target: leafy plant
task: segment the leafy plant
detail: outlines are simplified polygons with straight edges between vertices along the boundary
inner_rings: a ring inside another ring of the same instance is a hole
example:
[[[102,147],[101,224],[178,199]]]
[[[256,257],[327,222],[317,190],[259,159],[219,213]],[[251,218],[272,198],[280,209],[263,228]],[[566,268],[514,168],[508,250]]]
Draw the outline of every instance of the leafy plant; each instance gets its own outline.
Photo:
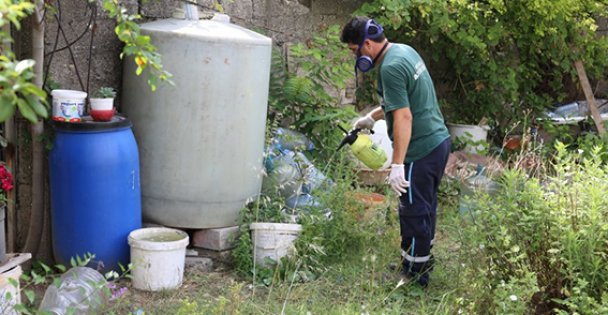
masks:
[[[608,279],[608,262],[604,259],[608,252],[603,244],[608,230],[608,218],[605,211],[608,203],[604,197],[608,184],[608,168],[602,161],[598,146],[587,154],[567,150],[565,145],[557,143],[553,168],[538,178],[531,178],[520,170],[507,170],[500,179],[501,189],[491,197],[478,195],[473,204],[473,221],[466,225],[462,239],[466,270],[465,277],[472,282],[466,287],[477,289],[463,295],[463,301],[476,313],[501,313],[502,301],[511,294],[526,302],[529,311],[545,312],[551,310],[566,313],[600,314],[606,307],[603,285]],[[504,285],[510,290],[504,291]],[[505,313],[513,313],[506,309]]]
[[[33,68],[35,61],[31,59],[17,60],[14,54],[9,47],[4,47],[0,59],[0,123],[11,117],[18,110],[29,121],[33,123],[37,122],[39,118],[46,118],[48,115],[47,108],[46,93],[42,90],[32,83],[34,76]],[[0,41],[4,43],[8,43],[12,42],[11,34],[4,31],[4,26],[9,25],[19,30],[22,27],[20,21],[34,11],[34,4],[24,1],[15,1],[1,0],[0,6]]]
[[[115,98],[116,96],[116,91],[111,87],[101,87],[97,92],[95,96],[99,98]]]
[[[306,133],[320,148],[336,148],[342,136],[340,132],[336,132],[336,125],[341,122],[350,120],[357,115],[353,108],[342,105],[341,91],[345,89],[347,80],[353,78],[352,61],[343,45],[339,40],[339,26],[335,25],[330,27],[321,34],[315,36],[305,44],[300,43],[289,47],[287,55],[290,59],[286,60],[275,51],[273,58],[269,99],[269,117],[268,124],[271,128],[281,126]]]
[[[117,0],[103,0],[103,9],[107,12],[109,17],[115,19],[117,23],[115,28],[115,32],[119,40],[125,44],[120,55],[121,59],[127,56],[133,56],[136,67],[136,75],[142,74],[145,69],[149,69],[147,82],[151,89],[155,92],[158,81],[164,82],[172,84],[171,77],[173,76],[163,68],[160,54],[156,51],[156,47],[152,44],[149,36],[141,34],[140,26],[135,21],[141,17],[138,15],[129,15],[124,5]]]
[[[582,59],[591,78],[602,78],[608,68],[608,37],[596,36],[597,24],[595,20],[607,16],[607,2],[595,0],[566,0],[494,1],[460,0],[438,1],[416,0],[408,1],[376,0],[363,4],[356,13],[374,17],[383,25],[388,37],[394,41],[409,43],[418,48],[427,59],[427,65],[436,81],[442,86],[444,111],[449,121],[477,124],[483,117],[496,119],[502,127],[528,109],[537,116],[547,106],[574,96],[565,94],[564,87],[576,83],[575,60]]]

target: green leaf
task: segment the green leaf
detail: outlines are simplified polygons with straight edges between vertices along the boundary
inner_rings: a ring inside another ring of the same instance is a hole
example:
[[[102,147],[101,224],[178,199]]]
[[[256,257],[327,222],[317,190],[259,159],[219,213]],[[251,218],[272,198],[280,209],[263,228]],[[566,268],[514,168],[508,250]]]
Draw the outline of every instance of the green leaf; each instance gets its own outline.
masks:
[[[140,35],[136,37],[135,41],[136,45],[143,46],[148,45],[150,42],[150,37],[148,36]]]
[[[4,122],[5,121],[14,115],[15,111],[15,107],[16,108],[10,98],[6,97],[0,97],[0,122]]]
[[[36,113],[34,111],[29,105],[25,99],[19,98],[17,100],[17,106],[19,109],[19,111],[23,116],[25,118],[32,123],[36,123],[38,121]]]
[[[32,290],[24,290],[24,293],[26,297],[29,302],[30,303],[34,303],[36,295],[35,294]]]
[[[15,288],[17,288],[19,285],[19,281],[13,278],[9,278],[11,277],[7,278],[8,281],[10,285],[14,287]]]
[[[29,69],[34,66],[35,62],[34,60],[30,59],[26,59],[21,61],[16,65],[15,70],[20,76],[24,71],[25,71]]]
[[[39,99],[33,96],[29,95],[24,98],[26,99],[30,106],[38,116],[46,119],[48,117],[48,113],[46,107],[42,105]]]

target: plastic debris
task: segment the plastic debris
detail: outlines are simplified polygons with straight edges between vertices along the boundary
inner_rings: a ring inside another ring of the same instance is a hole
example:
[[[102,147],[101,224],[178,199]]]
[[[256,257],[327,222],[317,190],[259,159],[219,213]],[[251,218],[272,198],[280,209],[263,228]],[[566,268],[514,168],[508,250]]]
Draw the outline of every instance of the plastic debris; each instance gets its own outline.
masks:
[[[577,101],[571,103],[559,105],[552,110],[545,113],[546,118],[547,118],[555,124],[575,124],[586,119],[590,114],[588,105],[586,101]],[[608,120],[608,100],[597,99],[598,109],[603,120]]]
[[[97,310],[107,301],[103,288],[108,284],[103,275],[94,269],[86,267],[73,267],[63,274],[60,278],[58,283],[50,285],[46,291],[40,306],[40,311],[46,311],[53,315],[76,314],[97,314]]]

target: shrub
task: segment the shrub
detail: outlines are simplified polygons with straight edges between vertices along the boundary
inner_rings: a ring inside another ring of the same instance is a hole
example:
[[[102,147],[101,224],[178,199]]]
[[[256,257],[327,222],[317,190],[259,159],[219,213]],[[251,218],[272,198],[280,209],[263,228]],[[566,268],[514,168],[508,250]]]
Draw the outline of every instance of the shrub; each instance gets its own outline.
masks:
[[[269,100],[269,115],[268,124],[271,128],[281,126],[306,133],[317,146],[325,150],[320,152],[326,160],[329,157],[343,136],[336,127],[338,123],[348,121],[357,115],[352,106],[343,106],[341,92],[345,89],[347,80],[353,77],[352,58],[339,40],[339,27],[334,25],[305,43],[301,43],[288,47],[288,61],[275,51],[273,56]]]
[[[484,117],[495,119],[503,126],[508,125],[508,121],[519,116],[528,109],[537,114],[547,106],[563,100],[567,97],[564,87],[577,81],[573,62],[578,59],[583,60],[588,74],[595,78],[602,78],[608,68],[608,38],[596,36],[597,25],[595,19],[607,16],[607,5],[604,1],[590,0],[564,0],[492,1],[462,0],[437,1],[419,0],[405,1],[375,0],[363,5],[357,13],[373,16],[385,27],[388,37],[392,40],[411,44],[427,56],[427,65],[436,82],[442,82],[444,111],[451,122],[477,123]]]
[[[602,314],[606,308],[605,284],[608,279],[608,262],[605,258],[608,253],[605,240],[608,235],[608,200],[605,193],[608,188],[608,166],[602,163],[599,148],[588,154],[567,151],[565,145],[556,145],[555,163],[549,173],[539,178],[529,178],[520,170],[507,170],[500,179],[500,191],[492,197],[480,195],[472,207],[472,220],[467,224],[463,234],[463,254],[467,277],[471,282],[468,286],[471,293],[463,293],[463,306],[479,313],[510,313],[502,310],[505,297],[513,295],[529,309],[543,312],[551,310],[567,313]]]

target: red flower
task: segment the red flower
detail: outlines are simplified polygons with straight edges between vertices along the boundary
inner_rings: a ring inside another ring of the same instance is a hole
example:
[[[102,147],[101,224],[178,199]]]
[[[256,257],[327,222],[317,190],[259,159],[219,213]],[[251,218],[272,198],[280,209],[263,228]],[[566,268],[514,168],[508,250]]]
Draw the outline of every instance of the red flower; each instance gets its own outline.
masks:
[[[14,188],[13,183],[13,178],[11,173],[9,172],[4,164],[0,164],[0,178],[1,186],[0,184],[1,189],[5,192],[7,192],[13,189]]]

